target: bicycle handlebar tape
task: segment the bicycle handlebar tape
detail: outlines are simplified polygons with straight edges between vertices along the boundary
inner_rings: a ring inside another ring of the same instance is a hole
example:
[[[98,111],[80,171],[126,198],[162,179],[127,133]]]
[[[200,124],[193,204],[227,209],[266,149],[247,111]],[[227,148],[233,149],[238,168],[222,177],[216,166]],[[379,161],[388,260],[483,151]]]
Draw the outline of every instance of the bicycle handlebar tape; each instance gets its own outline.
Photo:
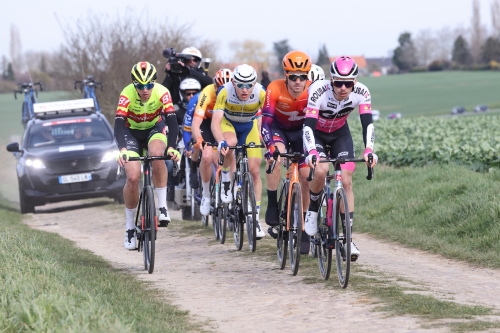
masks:
[[[374,176],[373,169],[371,166],[371,165],[373,162],[373,156],[370,152],[370,154],[368,154],[368,160],[369,166],[367,166],[368,170],[368,174],[366,178],[367,180],[371,180],[373,177]]]
[[[316,165],[317,160],[316,156],[313,156],[312,159],[312,161],[314,168],[311,168],[309,174],[309,175],[307,179],[308,182],[312,181],[314,177],[314,173]]]

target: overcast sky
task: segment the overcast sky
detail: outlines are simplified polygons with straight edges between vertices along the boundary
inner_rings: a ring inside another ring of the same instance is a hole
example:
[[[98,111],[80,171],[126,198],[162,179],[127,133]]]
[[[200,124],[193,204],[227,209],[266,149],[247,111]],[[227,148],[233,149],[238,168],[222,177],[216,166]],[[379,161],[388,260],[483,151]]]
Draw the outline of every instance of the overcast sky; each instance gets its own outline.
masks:
[[[10,28],[13,23],[19,29],[23,51],[55,51],[63,41],[63,35],[56,19],[56,14],[60,21],[68,21],[82,17],[90,10],[95,13],[121,14],[128,6],[138,12],[145,11],[154,19],[164,19],[181,24],[192,23],[192,32],[196,35],[218,42],[221,60],[230,56],[228,45],[231,41],[254,39],[262,41],[271,52],[273,43],[287,38],[292,48],[304,50],[315,57],[321,45],[325,43],[330,55],[346,54],[373,57],[389,56],[397,45],[397,40],[401,32],[408,31],[415,36],[418,32],[427,29],[438,31],[446,27],[451,29],[469,27],[472,15],[472,0],[351,0],[347,1],[329,0],[244,0],[192,1],[154,0],[145,1],[113,0],[87,0],[83,1],[57,0],[26,0],[19,2],[8,0],[2,5],[2,18],[0,22],[0,54],[9,57]],[[491,32],[490,5],[494,0],[479,0],[481,8],[481,19],[484,26]],[[160,51],[168,45],[158,47]]]

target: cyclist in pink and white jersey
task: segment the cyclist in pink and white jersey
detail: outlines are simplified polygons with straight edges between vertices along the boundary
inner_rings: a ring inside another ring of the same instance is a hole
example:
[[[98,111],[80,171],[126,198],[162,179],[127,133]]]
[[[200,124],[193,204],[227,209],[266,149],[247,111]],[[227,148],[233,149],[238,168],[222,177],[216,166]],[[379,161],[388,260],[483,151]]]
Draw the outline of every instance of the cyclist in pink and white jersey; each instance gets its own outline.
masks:
[[[331,80],[320,80],[313,82],[309,88],[308,104],[305,110],[306,117],[303,130],[303,137],[304,147],[308,155],[306,161],[312,168],[312,159],[314,155],[318,159],[325,156],[351,158],[355,157],[353,142],[347,122],[347,116],[358,106],[363,130],[363,137],[365,148],[363,155],[366,161],[368,154],[373,152],[375,134],[372,121],[371,98],[369,91],[366,86],[357,81],[358,67],[352,58],[345,56],[341,56],[334,61],[330,67]],[[305,221],[305,231],[313,237],[317,232],[317,218],[320,204],[319,200],[321,196],[329,166],[325,163],[317,163],[314,178],[310,185],[310,202]],[[352,228],[354,208],[354,196],[352,186],[352,174],[355,168],[355,162],[342,164],[342,180],[348,199],[350,224]],[[355,245],[351,240],[351,254],[354,260],[361,254]],[[346,215],[344,211],[342,218],[345,226]],[[326,152],[326,146],[331,147]],[[374,158],[373,166],[377,163]]]

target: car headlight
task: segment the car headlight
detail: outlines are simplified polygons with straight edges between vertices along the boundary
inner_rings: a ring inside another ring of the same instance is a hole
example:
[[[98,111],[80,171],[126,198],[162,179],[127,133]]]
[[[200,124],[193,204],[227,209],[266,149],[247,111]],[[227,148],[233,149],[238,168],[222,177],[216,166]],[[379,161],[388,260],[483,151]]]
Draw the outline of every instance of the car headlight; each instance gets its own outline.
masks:
[[[103,157],[102,156],[101,163],[107,162],[113,160],[115,160],[117,155],[118,155],[119,151],[117,150],[107,152]]]
[[[27,159],[25,163],[26,165],[26,166],[35,168],[36,169],[41,169],[46,168],[43,162],[39,159]]]

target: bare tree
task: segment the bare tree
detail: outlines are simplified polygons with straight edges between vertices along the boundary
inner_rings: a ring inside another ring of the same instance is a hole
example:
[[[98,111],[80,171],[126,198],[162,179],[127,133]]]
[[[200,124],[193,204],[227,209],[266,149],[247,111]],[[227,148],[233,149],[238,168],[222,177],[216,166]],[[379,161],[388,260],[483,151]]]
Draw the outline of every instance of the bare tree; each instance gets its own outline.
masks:
[[[246,63],[256,67],[257,71],[262,70],[269,70],[269,58],[271,57],[271,53],[265,50],[265,44],[257,40],[248,39],[241,42],[235,41],[231,42],[229,46],[234,52],[233,61],[240,63]]]
[[[435,36],[434,38],[434,33],[430,29],[426,29],[419,32],[414,39],[414,43],[417,53],[418,66],[428,66],[430,62],[437,59],[437,55],[436,50],[437,40]]]
[[[86,75],[93,75],[98,80],[103,82],[104,92],[96,91],[102,108],[108,119],[113,120],[117,102],[122,89],[131,82],[130,71],[133,65],[140,61],[148,61],[155,65],[157,69],[159,83],[163,79],[166,60],[162,55],[162,50],[167,47],[174,47],[179,53],[184,47],[197,46],[205,56],[215,57],[213,43],[202,41],[191,33],[189,25],[169,25],[164,21],[158,22],[147,17],[138,18],[136,12],[129,10],[124,15],[112,18],[108,15],[89,13],[84,17],[65,24],[64,31],[65,42],[53,60],[57,66],[48,65],[51,75],[64,78],[71,90],[74,79],[80,79]],[[147,12],[141,15],[147,16]]]
[[[22,47],[20,35],[18,27],[12,23],[10,30],[10,56],[12,65],[14,72],[19,73],[24,71],[24,61],[22,57]]]
[[[496,38],[500,38],[500,0],[494,0],[491,5],[492,24],[493,28],[493,35],[492,37]]]
[[[474,62],[475,63],[479,62],[481,58],[481,48],[483,44],[486,35],[485,30],[481,23],[480,12],[480,7],[479,0],[473,0],[473,15],[471,21],[470,44],[472,57]]]

